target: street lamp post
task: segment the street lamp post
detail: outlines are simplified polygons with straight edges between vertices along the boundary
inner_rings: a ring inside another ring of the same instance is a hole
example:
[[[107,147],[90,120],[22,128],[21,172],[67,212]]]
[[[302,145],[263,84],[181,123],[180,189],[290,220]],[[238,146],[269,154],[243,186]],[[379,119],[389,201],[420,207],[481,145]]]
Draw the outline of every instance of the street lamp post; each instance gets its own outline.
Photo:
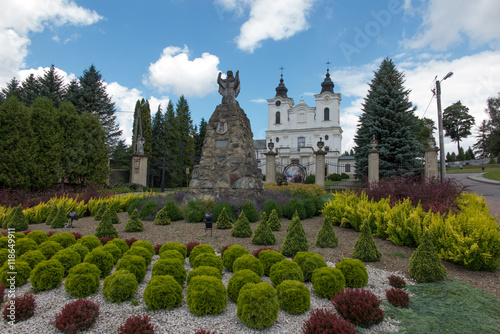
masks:
[[[444,141],[443,124],[442,116],[441,97],[441,88],[440,81],[436,79],[436,94],[437,98],[438,118],[439,135],[440,155],[440,174],[441,182],[443,182],[446,177],[445,153]],[[445,80],[453,75],[453,72],[449,72],[441,81]]]

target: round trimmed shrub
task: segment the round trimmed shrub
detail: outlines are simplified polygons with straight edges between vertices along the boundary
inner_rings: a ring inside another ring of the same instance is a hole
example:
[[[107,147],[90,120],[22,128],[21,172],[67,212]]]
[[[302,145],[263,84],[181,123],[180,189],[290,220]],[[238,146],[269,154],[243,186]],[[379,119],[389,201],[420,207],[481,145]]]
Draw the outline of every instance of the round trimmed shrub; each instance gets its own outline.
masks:
[[[56,315],[55,321],[52,322],[54,326],[64,333],[80,333],[80,331],[84,331],[92,327],[96,321],[99,314],[99,304],[89,300],[79,299],[66,304],[60,313]]]
[[[384,317],[384,312],[380,307],[381,300],[369,290],[354,288],[355,289],[347,288],[340,291],[333,297],[333,305],[338,313],[344,318],[348,320],[355,325],[366,328],[379,323],[383,321]]]
[[[245,211],[245,215],[249,222],[253,223],[258,221],[260,217],[260,215],[257,209],[253,203],[249,201],[246,201],[243,205],[241,209],[241,211]]]
[[[365,286],[368,282],[368,275],[366,269],[364,265],[360,260],[348,258],[343,258],[340,262],[336,264],[336,268],[341,270],[344,276],[345,280],[345,286],[352,288],[360,288]]]
[[[200,266],[209,266],[217,268],[222,274],[223,268],[223,263],[220,257],[214,254],[204,253],[202,253],[197,256],[193,261],[193,268],[196,268]]]
[[[98,237],[97,237],[93,235],[86,235],[78,239],[77,243],[80,244],[81,244],[86,247],[89,251],[90,252],[95,248],[96,248],[102,245]]]
[[[185,245],[181,243],[177,242],[168,242],[164,244],[161,246],[159,253],[160,257],[161,255],[164,251],[171,250],[176,250],[181,254],[182,254],[185,259],[187,256],[187,249]]]
[[[280,308],[291,314],[299,314],[304,312],[310,309],[310,293],[308,288],[302,282],[291,280],[286,280],[279,284],[276,289]]]
[[[65,270],[62,264],[58,261],[54,259],[43,261],[36,265],[34,269],[30,272],[30,281],[32,286],[37,290],[41,291],[46,290],[50,290],[59,286],[61,283],[64,276]]]
[[[2,249],[6,249],[8,248],[8,244],[9,238],[2,235],[1,237],[0,235],[0,248]]]
[[[353,334],[357,334],[358,332],[355,328],[355,326],[348,321],[338,317],[336,313],[329,309],[322,309],[318,308],[311,311],[309,319],[304,322],[302,328],[302,332],[305,334],[330,333]]]
[[[268,200],[265,204],[263,210],[263,212],[266,212],[267,217],[270,217],[271,214],[274,208],[278,217],[279,218],[281,218],[283,215],[283,210],[280,204],[274,200]]]
[[[259,253],[259,260],[262,264],[263,265],[264,273],[265,276],[269,276],[270,274],[271,267],[276,263],[280,262],[285,259],[284,255],[274,250],[264,250]]]
[[[123,301],[128,300],[133,297],[138,287],[138,283],[135,275],[131,273],[127,270],[116,270],[113,274],[105,278],[103,284],[103,294],[106,299],[112,302],[119,303]]]
[[[181,260],[182,263],[184,263],[185,259],[183,255],[178,251],[173,249],[169,249],[171,250],[164,250],[160,255],[160,259],[164,259],[173,258]]]
[[[49,240],[49,238],[46,233],[47,232],[36,230],[37,231],[32,231],[25,236],[35,241],[38,245],[44,242]]]
[[[341,270],[336,268],[328,267],[322,267],[314,270],[312,277],[312,281],[313,287],[317,295],[323,298],[327,298],[331,299],[336,293],[344,289],[346,285],[344,276]]]
[[[137,211],[137,209],[135,209],[132,213],[125,226],[125,232],[139,232],[143,231],[144,227],[142,222]]]
[[[151,242],[143,240],[138,240],[131,245],[130,249],[137,247],[142,247],[148,250],[151,254],[151,255],[155,255],[155,250],[153,245]]]
[[[61,232],[63,233],[58,233],[54,234],[48,238],[50,241],[54,241],[58,243],[64,248],[66,248],[75,244],[76,243],[76,239],[74,235],[66,232]]]
[[[7,261],[0,269],[0,282],[7,286],[11,286],[11,281],[6,281],[13,276],[15,277],[14,284],[17,287],[21,286],[26,283],[30,275],[31,270],[32,270],[28,263],[20,261],[14,262],[16,263],[9,265]],[[14,266],[14,268],[10,267]]]
[[[173,277],[182,287],[186,279],[186,273],[183,262],[179,259],[175,259],[169,258],[171,259],[158,259],[153,266],[152,272],[152,276],[162,276],[169,275]]]
[[[143,256],[135,255],[126,255],[116,264],[116,270],[126,270],[135,275],[138,283],[142,282],[145,276],[147,266],[146,261]]]
[[[64,276],[65,278],[68,274],[70,269],[76,265],[82,262],[82,260],[79,254],[75,251],[69,248],[68,248],[61,250],[54,255],[51,259],[56,260],[61,263],[64,269]]]
[[[189,285],[192,278],[199,276],[211,276],[216,278],[220,280],[222,280],[222,276],[220,271],[217,268],[209,266],[200,266],[188,272],[187,281],[187,285]]]
[[[163,208],[167,211],[168,217],[169,217],[171,221],[175,221],[182,220],[183,218],[183,216],[180,210],[177,206],[173,200],[168,200],[170,201],[166,201],[164,206]]]
[[[39,263],[45,260],[46,260],[46,258],[40,250],[33,250],[23,254],[23,255],[19,257],[18,261],[22,261],[28,263],[31,268],[33,268]]]
[[[183,291],[181,286],[171,275],[166,275],[164,276],[154,276],[148,283],[143,295],[145,302],[149,309],[155,310],[162,309],[171,309],[180,305],[183,299],[182,291]]]
[[[113,257],[115,264],[122,256],[122,251],[116,244],[110,243],[109,242],[102,246],[98,248],[101,249],[111,254]]]
[[[96,292],[100,285],[100,280],[101,272],[99,268],[94,264],[86,263],[80,263],[70,269],[67,277],[64,283],[65,287],[65,291],[70,294],[77,297],[85,297],[90,295]]]
[[[21,256],[25,253],[38,249],[38,244],[33,239],[27,238],[18,238],[16,239],[15,248],[15,253],[17,257]]]
[[[195,223],[204,221],[205,213],[202,206],[200,202],[196,200],[190,200],[184,210],[183,217],[184,215],[184,220],[189,223]]]
[[[144,258],[146,262],[146,268],[151,263],[153,255],[148,250],[143,247],[142,247],[138,246],[140,247],[135,247],[131,248],[123,254],[124,257],[130,255],[136,255],[140,256]]]
[[[48,260],[49,259],[59,251],[63,249],[64,249],[60,244],[54,241],[49,240],[42,243],[38,246],[38,250],[40,250]]]
[[[123,254],[130,249],[126,241],[122,239],[116,238],[115,238],[109,242],[108,243],[114,244],[119,247]]]
[[[303,273],[300,267],[297,263],[287,259],[286,259],[274,264],[271,268],[270,273],[270,279],[273,285],[273,286],[277,287],[282,281],[287,280],[296,280],[302,282],[304,281]]]
[[[88,248],[81,244],[78,244],[78,243],[74,245],[67,248],[70,249],[76,252],[80,255],[81,261],[82,261],[89,252]]]
[[[249,327],[257,329],[261,329],[269,327],[276,321],[279,309],[278,297],[275,289],[268,283],[262,283],[255,284],[251,283],[246,284],[240,291],[237,303],[237,316],[243,323]]]
[[[264,269],[262,264],[260,260],[249,254],[247,254],[239,257],[234,261],[233,266],[233,270],[235,273],[243,269],[248,269],[254,271],[259,277],[263,275],[264,273]]]
[[[304,281],[307,282],[311,281],[312,274],[317,268],[326,267],[327,265],[322,255],[312,252],[298,252],[295,256],[293,261],[297,263],[301,268],[304,275]]]
[[[114,266],[114,260],[113,256],[109,253],[101,249],[95,249],[84,257],[83,262],[88,263],[94,264],[98,267],[101,272],[101,277],[108,276]]]
[[[202,316],[207,314],[216,315],[223,311],[227,304],[227,294],[225,286],[220,279],[210,276],[203,276],[192,277],[191,281],[187,288],[187,304],[191,312],[197,316]]]
[[[256,273],[251,270],[247,269],[242,269],[232,275],[228,282],[227,289],[228,295],[231,300],[236,303],[238,299],[239,293],[241,289],[245,284],[250,283],[260,283],[261,279]]]
[[[248,252],[244,247],[237,245],[232,245],[227,248],[224,252],[222,256],[223,264],[226,269],[231,272],[233,272],[233,264],[235,260],[241,256],[248,254]]]
[[[194,260],[198,255],[204,253],[215,254],[215,252],[213,248],[209,245],[205,244],[201,244],[196,246],[192,249],[192,250],[189,256],[189,261],[192,266],[193,266]]]

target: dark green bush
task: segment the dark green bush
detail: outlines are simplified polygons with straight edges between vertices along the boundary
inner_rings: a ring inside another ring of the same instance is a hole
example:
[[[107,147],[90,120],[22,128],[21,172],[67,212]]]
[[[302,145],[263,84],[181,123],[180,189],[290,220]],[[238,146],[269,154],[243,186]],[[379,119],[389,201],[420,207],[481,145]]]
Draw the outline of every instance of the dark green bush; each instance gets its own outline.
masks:
[[[0,248],[0,267],[8,260],[8,256],[10,253],[8,249],[4,248]],[[45,258],[41,252],[37,251],[31,251],[24,254],[23,255],[27,254],[31,252],[37,252],[43,256],[43,258],[42,260],[45,260]],[[34,265],[33,266],[30,262],[29,264],[32,269]],[[29,262],[23,259],[22,261],[27,262]],[[19,259],[21,259],[20,257]],[[40,261],[37,262],[40,262],[41,260]],[[35,262],[34,264],[36,264]]]
[[[307,216],[306,211],[302,202],[297,198],[292,198],[289,202],[284,205],[283,212],[283,216],[291,220],[295,214],[296,213],[298,213],[300,219],[302,220],[307,218]]]
[[[108,243],[114,244],[118,246],[122,252],[122,255],[127,251],[129,250],[129,247],[126,241],[122,239],[116,238],[115,238],[109,242]]]
[[[250,201],[246,201],[243,205],[241,210],[245,212],[245,216],[247,217],[248,221],[252,223],[258,221],[260,217],[260,215],[257,209],[254,204]]]
[[[101,249],[95,249],[84,257],[83,262],[88,263],[95,264],[99,269],[101,273],[101,277],[108,276],[114,266],[114,260],[113,256],[109,253]]]
[[[66,232],[61,232],[63,233],[56,233],[49,237],[49,240],[52,241],[58,242],[64,248],[66,248],[75,244],[76,243],[76,239],[74,235]]]
[[[273,233],[266,220],[261,220],[259,224],[256,229],[252,238],[252,244],[259,245],[273,245],[276,243],[276,239]]]
[[[103,284],[103,294],[106,299],[112,302],[119,303],[123,301],[128,300],[133,297],[138,287],[138,283],[135,275],[126,270],[116,270],[113,274],[105,278]]]
[[[439,282],[447,278],[447,272],[445,268],[442,264],[438,254],[434,246],[428,231],[425,231],[420,240],[420,244],[413,253],[410,259],[409,268],[410,276],[421,283]]]
[[[61,205],[58,209],[57,213],[53,220],[51,222],[51,227],[54,228],[64,228],[64,223],[65,225],[68,221],[68,219],[66,209],[64,205]]]
[[[89,252],[88,248],[81,244],[78,243],[74,245],[67,248],[73,250],[76,252],[80,255],[81,261],[82,261]]]
[[[196,223],[204,221],[205,213],[203,208],[200,202],[195,200],[190,200],[184,210],[183,216],[185,221],[191,223]]]
[[[364,262],[372,262],[379,261],[382,255],[374,241],[371,231],[369,222],[366,220],[363,224],[352,254],[353,258],[360,260]]]
[[[98,205],[98,207],[95,211],[94,216],[94,220],[98,221],[102,219],[103,216],[107,209],[107,202],[102,202],[102,203]]]
[[[155,276],[151,278],[143,294],[144,300],[149,309],[153,310],[166,309],[171,309],[178,306],[182,303],[183,298],[181,285],[170,275],[163,276]]]
[[[184,263],[180,260],[171,258],[169,259],[160,259],[153,264],[152,275],[155,276],[160,276],[169,275],[173,277],[179,284],[181,286],[183,285],[186,279],[186,271],[184,267]]]
[[[162,253],[167,250],[176,250],[183,255],[184,258],[188,257],[187,256],[187,249],[185,245],[181,243],[177,242],[167,242],[161,247],[159,253],[161,257],[161,255]]]
[[[308,196],[302,200],[302,203],[304,207],[306,215],[306,219],[308,219],[314,217],[316,213],[316,205],[312,196]]]
[[[50,209],[49,215],[47,217],[45,221],[45,222],[47,225],[51,225],[51,224],[58,212],[58,206],[54,205],[52,205]]]
[[[39,250],[43,253],[47,260],[49,259],[60,250],[64,249],[60,244],[54,241],[49,240],[42,243],[38,246],[38,250]]]
[[[341,179],[349,179],[350,178],[348,174],[344,173],[341,173]]]
[[[146,262],[146,266],[149,266],[150,262],[151,263],[153,255],[152,255],[150,251],[149,252],[146,248],[139,246],[137,247],[135,247],[131,248],[123,254],[123,256],[132,255],[138,255],[144,258]]]
[[[33,239],[29,238],[20,238],[16,240],[15,247],[15,253],[17,257],[18,257],[24,254],[24,253],[38,249],[38,245]]]
[[[104,218],[104,215],[109,215],[109,217],[111,221],[112,224],[117,224],[121,223],[121,222],[117,214],[116,208],[112,205],[107,208],[103,216]]]
[[[220,280],[222,279],[222,277],[221,273],[217,268],[209,266],[200,266],[188,272],[187,281],[187,285],[189,285],[192,278],[198,276],[211,276],[216,278]]]
[[[265,276],[269,276],[270,274],[271,267],[276,263],[280,262],[285,259],[284,255],[276,251],[272,250],[264,250],[259,253],[259,260],[262,264],[263,265],[264,273]]]
[[[201,275],[201,276],[192,277],[187,289],[187,304],[191,312],[197,316],[201,316],[209,314],[216,315],[223,311],[227,304],[227,294],[225,286],[220,279],[210,276]]]
[[[297,263],[287,259],[285,259],[276,263],[271,267],[270,272],[270,279],[274,287],[277,287],[282,281],[287,280],[296,280],[302,282],[304,281],[304,276],[302,271],[300,267]]]
[[[341,175],[336,173],[331,173],[333,174],[330,174],[327,178],[332,181],[341,181],[342,179]]]
[[[160,255],[160,259],[170,259],[172,258],[179,259],[183,264],[185,259],[183,256],[179,251],[172,249],[168,250],[164,250]]]
[[[312,280],[313,287],[317,295],[321,297],[330,299],[338,292],[345,288],[345,279],[343,274],[341,270],[336,268],[328,267],[322,267],[317,269],[313,272],[311,282]]]
[[[216,228],[219,229],[227,229],[232,228],[233,225],[225,207],[223,207],[221,212],[219,214],[217,220],[213,219],[216,221]]]
[[[41,244],[41,243],[49,240],[49,238],[46,233],[47,232],[36,230],[38,231],[32,231],[25,236],[35,241],[38,245]]]
[[[125,254],[116,265],[116,270],[126,270],[135,275],[137,282],[141,283],[145,277],[147,265],[146,264],[146,260],[142,257],[138,255],[127,255]]]
[[[251,236],[252,234],[252,230],[250,226],[249,222],[244,213],[244,211],[241,211],[241,213],[239,217],[236,221],[232,229],[231,230],[231,234],[233,237],[242,238],[246,238]]]
[[[281,251],[283,255],[287,257],[291,257],[298,252],[302,251],[307,252],[309,248],[309,245],[300,219],[297,214],[295,214],[287,230],[287,233],[285,237]]]
[[[276,210],[274,209],[273,209],[267,220],[268,225],[271,229],[273,231],[279,231],[281,228],[281,224],[279,216]]]
[[[183,216],[180,210],[177,206],[173,200],[168,200],[170,201],[166,201],[164,207],[167,212],[168,216],[169,217],[171,221],[175,221],[182,220],[183,218]]]
[[[89,251],[90,252],[95,248],[96,248],[102,245],[98,237],[97,237],[93,235],[85,235],[77,240],[77,244],[81,244],[86,247]]]
[[[237,316],[243,323],[249,327],[257,329],[261,329],[269,327],[276,321],[279,309],[279,305],[276,290],[268,283],[249,283],[241,288],[237,302]]]
[[[19,205],[13,209],[5,220],[3,226],[5,228],[13,229],[18,232],[28,230],[28,221],[23,212],[23,209],[21,205]]]
[[[225,250],[222,257],[224,267],[225,267],[228,271],[233,272],[233,264],[236,259],[241,256],[244,255],[248,254],[248,252],[244,247],[237,245],[232,245]]]
[[[6,286],[11,286],[11,281],[6,280],[15,277],[14,281],[14,285],[17,287],[21,286],[26,283],[30,275],[31,270],[32,270],[28,263],[20,261],[16,261],[15,263],[9,265],[7,261],[0,269],[0,283],[2,283]]]
[[[218,256],[214,254],[207,253],[203,253],[201,254],[200,254],[194,258],[193,263],[193,268],[196,268],[200,266],[211,266],[216,268],[222,273],[224,266],[223,268],[223,263],[222,259]]]
[[[278,218],[281,218],[283,215],[283,209],[279,203],[274,200],[268,200],[265,204],[263,210],[263,212],[266,212],[266,214],[269,218],[273,209],[277,211],[276,212],[278,216]]]
[[[327,265],[322,255],[312,252],[298,252],[295,256],[293,261],[297,263],[300,267],[304,275],[304,281],[307,282],[311,281],[312,274],[317,268],[326,267]]]
[[[280,308],[291,314],[299,314],[304,312],[310,309],[310,293],[308,288],[302,282],[291,280],[285,280],[276,288],[277,292],[278,300]]]
[[[201,244],[194,247],[189,256],[189,261],[192,267],[194,262],[194,260],[198,255],[204,253],[215,254],[215,252],[213,248],[209,245],[205,244]]]
[[[144,240],[138,240],[132,244],[130,248],[138,247],[142,247],[146,249],[153,255],[156,253],[153,245],[151,242]]]
[[[307,176],[305,182],[305,184],[315,184],[315,175],[311,174]]]
[[[42,261],[46,260],[46,258],[44,254],[39,250],[31,250],[33,251],[28,251],[18,258],[18,261],[20,261],[28,263],[31,268],[33,268],[39,263]],[[0,261],[0,267],[4,263]],[[5,250],[8,255],[8,250],[5,249]],[[4,259],[7,260],[7,257]]]
[[[94,232],[94,235],[99,238],[105,237],[110,238],[117,238],[118,236],[118,232],[114,226],[113,227],[112,216],[112,211],[114,210],[106,210]]]
[[[51,259],[52,260],[56,260],[60,262],[64,269],[64,276],[65,278],[68,274],[70,269],[78,264],[82,262],[82,257],[81,259],[80,254],[73,250],[69,248],[67,248],[57,252]]]
[[[139,217],[137,210],[134,210],[132,213],[125,226],[125,232],[139,232],[143,231],[144,227],[142,222]]]
[[[316,239],[315,246],[321,248],[333,248],[338,246],[338,240],[334,231],[332,222],[329,218],[325,217],[323,221],[322,226],[319,231]]]
[[[30,281],[32,286],[37,290],[41,291],[46,290],[50,290],[59,286],[61,283],[64,276],[65,270],[62,264],[58,261],[54,259],[46,260],[41,262],[34,267],[30,274]]]
[[[261,281],[260,277],[254,271],[247,269],[242,269],[232,275],[228,282],[227,289],[228,295],[231,300],[236,303],[238,299],[239,293],[241,289],[245,284],[250,283],[260,283]]]
[[[80,263],[69,270],[69,272],[64,284],[65,284],[65,291],[70,294],[74,296],[82,298],[90,295],[96,292],[100,285],[100,281],[101,271],[96,265],[88,263]]]
[[[260,260],[249,254],[246,254],[239,257],[234,261],[233,266],[233,270],[236,274],[239,270],[248,269],[254,271],[257,275],[262,276],[264,273],[264,269],[262,264]]]
[[[142,218],[150,216],[152,216],[157,208],[158,204],[154,201],[147,201],[143,203],[142,202],[141,207],[139,213],[139,217]]]
[[[345,279],[345,286],[352,288],[361,288],[365,286],[368,282],[368,275],[366,269],[364,265],[360,260],[348,258],[343,258],[338,264],[337,262],[336,268],[340,269]]]
[[[171,221],[168,215],[168,212],[166,207],[164,206],[163,208],[156,213],[154,220],[154,224],[163,226],[166,225],[170,225],[171,223]]]
[[[129,216],[131,216],[133,211],[137,209],[141,204],[142,202],[146,200],[145,198],[141,197],[135,197],[137,198],[132,198],[129,202],[129,204],[127,210]]]
[[[229,219],[230,224],[231,223],[235,221],[237,217],[233,210],[229,204],[225,202],[220,202],[222,203],[217,203],[213,206],[212,211],[213,217],[213,221],[216,222],[220,219],[218,218],[224,209]],[[216,227],[219,228],[221,227]]]

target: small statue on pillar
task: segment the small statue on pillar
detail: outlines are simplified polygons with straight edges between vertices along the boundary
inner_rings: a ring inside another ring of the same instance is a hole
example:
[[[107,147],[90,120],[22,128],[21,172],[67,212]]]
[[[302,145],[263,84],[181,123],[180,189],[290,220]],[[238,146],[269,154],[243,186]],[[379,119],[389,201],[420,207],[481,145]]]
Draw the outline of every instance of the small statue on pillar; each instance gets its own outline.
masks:
[[[240,89],[239,71],[236,71],[236,77],[233,76],[233,72],[231,70],[227,71],[227,75],[226,79],[222,79],[221,72],[219,72],[217,82],[219,86],[219,92],[222,96],[222,104],[237,104],[236,97],[239,95]]]
[[[140,155],[144,155],[144,146],[145,140],[143,136],[142,126],[141,111],[139,106],[137,106],[135,112],[134,111],[135,122],[134,139],[137,140],[133,144],[133,154]]]

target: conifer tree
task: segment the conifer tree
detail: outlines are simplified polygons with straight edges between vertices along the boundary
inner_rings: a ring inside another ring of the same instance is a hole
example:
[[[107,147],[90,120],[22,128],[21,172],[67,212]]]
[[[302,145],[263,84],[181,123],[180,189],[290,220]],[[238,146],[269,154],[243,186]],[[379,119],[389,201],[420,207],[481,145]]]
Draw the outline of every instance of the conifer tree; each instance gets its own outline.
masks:
[[[201,156],[203,144],[205,138],[207,126],[207,123],[203,117],[202,117],[199,128],[196,128],[194,132],[195,150],[195,157],[198,157],[198,160]]]
[[[112,223],[113,224],[117,224],[121,223],[121,222],[118,216],[117,211],[114,205],[109,205],[106,210],[110,212],[105,212],[103,216],[108,214]]]
[[[139,215],[137,209],[135,209],[132,213],[125,226],[125,232],[140,232],[144,229],[143,224],[139,217]]]
[[[22,90],[20,84],[20,83],[14,76],[7,84],[7,86],[1,90],[1,92],[0,96],[5,100],[9,99],[9,98],[14,96],[19,100],[21,100],[21,96]]]
[[[102,202],[96,212],[94,216],[94,220],[98,221],[102,219],[103,216],[107,209],[107,202]]]
[[[171,157],[168,161],[172,161],[172,157],[180,153],[178,145],[180,138],[179,129],[176,124],[176,117],[174,109],[174,103],[170,100],[167,106],[164,117],[165,118],[164,127],[165,127],[164,131],[166,135],[165,141],[166,151],[166,156]],[[165,174],[166,179],[168,187],[174,187],[179,185],[180,176],[179,169],[174,163],[170,163],[166,165]]]
[[[308,252],[309,246],[301,221],[297,212],[293,216],[290,224],[287,230],[287,233],[285,237],[281,251],[282,254],[287,257],[291,257],[301,251]]]
[[[154,220],[154,224],[157,225],[170,225],[171,223],[171,221],[168,215],[167,206],[165,206],[160,210],[159,210],[155,216]]]
[[[413,253],[410,258],[409,271],[411,277],[421,283],[438,282],[446,279],[447,275],[446,269],[442,264],[437,251],[434,246],[428,231],[426,230],[422,236],[420,241],[421,243]]]
[[[113,212],[107,209],[95,230],[94,235],[99,238],[105,237],[112,238],[117,238],[118,236],[118,232],[114,226],[113,226],[111,214]]]
[[[267,213],[264,211],[261,213],[260,222],[264,221],[268,222],[268,220]],[[269,224],[268,225],[269,227]]]
[[[72,103],[68,102],[63,102],[57,110],[57,121],[60,126],[61,153],[61,168],[59,177],[67,177],[69,182],[73,182],[77,181],[79,175],[83,172],[81,162],[84,155],[83,148],[84,144],[82,138],[82,132],[83,130],[80,116],[78,114]]]
[[[179,152],[184,156],[178,158],[179,164],[183,159],[184,170],[189,167],[192,171],[193,163],[193,156],[195,152],[195,145],[193,136],[194,130],[192,123],[191,114],[188,103],[183,94],[179,99],[176,106],[176,125],[178,128],[178,143],[184,143],[184,147],[183,152]],[[187,176],[182,170],[180,177],[187,178]],[[187,180],[182,183],[187,184]]]
[[[58,212],[58,207],[56,205],[52,205],[48,216],[47,217],[46,221],[45,221],[47,225],[52,225],[52,222],[56,216]]]
[[[162,112],[161,105],[159,105],[158,109],[153,118],[151,132],[152,158],[157,161],[161,161],[165,153],[166,142],[165,141],[165,126],[164,122],[165,122],[164,116]]]
[[[22,83],[21,87],[21,91],[20,98],[24,105],[29,107],[33,103],[35,99],[41,95],[41,85],[39,80],[32,72]]]
[[[108,159],[108,149],[106,145],[106,134],[97,116],[91,114],[87,112],[81,115],[82,127],[83,152],[82,161],[82,171],[79,176],[79,179],[85,184],[91,181],[99,183],[103,183],[106,181],[109,174]]]
[[[19,205],[12,210],[9,215],[5,221],[4,226],[5,224],[4,228],[14,229],[17,232],[21,232],[27,230],[28,230],[28,221],[26,217],[23,212],[23,209],[21,205]]]
[[[125,140],[119,140],[113,149],[111,153],[110,166],[112,168],[129,168],[131,163],[131,147],[125,144]]]
[[[66,90],[66,86],[63,77],[56,72],[54,65],[50,65],[52,66],[45,72],[43,76],[39,78],[40,88],[40,96],[50,99],[56,108],[62,103]]]
[[[352,254],[354,259],[360,260],[364,262],[374,262],[379,261],[382,255],[374,241],[371,231],[370,226],[368,221],[365,221],[362,226],[358,239],[356,243]]]
[[[268,224],[272,231],[279,231],[281,228],[281,224],[277,211],[274,209],[273,209],[270,214],[268,220],[267,219]]]
[[[256,229],[252,238],[252,244],[259,245],[273,245],[276,243],[276,239],[274,234],[273,233],[266,220],[261,220],[258,225]]]
[[[336,236],[331,220],[325,217],[323,221],[322,226],[319,231],[316,239],[315,246],[321,248],[333,248],[338,246],[338,239]]]
[[[233,225],[232,224],[228,214],[224,206],[223,208],[219,215],[217,219],[216,226],[217,229],[227,229],[232,228]]]
[[[65,209],[64,205],[62,205],[58,207],[58,209],[57,214],[51,222],[51,227],[54,228],[64,228],[64,224],[67,223],[66,209]]]
[[[246,238],[251,236],[252,234],[252,230],[249,222],[245,215],[243,210],[242,210],[239,217],[235,223],[234,226],[231,231],[231,235],[234,237],[241,238]]]

